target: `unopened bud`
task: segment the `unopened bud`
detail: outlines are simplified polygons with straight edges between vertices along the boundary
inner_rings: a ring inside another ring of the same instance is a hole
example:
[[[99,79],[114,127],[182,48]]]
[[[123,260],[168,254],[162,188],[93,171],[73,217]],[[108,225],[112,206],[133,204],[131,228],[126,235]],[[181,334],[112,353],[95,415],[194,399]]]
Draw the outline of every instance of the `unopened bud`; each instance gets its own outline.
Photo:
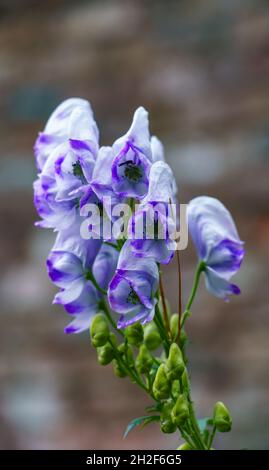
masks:
[[[181,381],[183,389],[183,390],[187,392],[189,388],[189,382],[188,375],[186,367],[181,377]]]
[[[157,328],[154,323],[149,323],[144,329],[144,342],[146,346],[149,350],[155,350],[160,346],[161,342],[161,338],[157,329]]]
[[[175,313],[171,316],[170,321],[170,330],[171,332],[172,340],[175,341],[178,335],[178,325],[179,317],[178,313]]]
[[[176,403],[172,410],[172,418],[174,423],[178,426],[183,425],[186,420],[189,416],[189,410],[188,403],[184,395],[182,394],[178,396]]]
[[[133,365],[134,363],[133,353],[132,348],[128,345],[124,343],[123,343],[118,346],[118,351],[121,355],[127,361],[128,365]]]
[[[143,343],[140,347],[138,355],[137,355],[135,363],[137,368],[140,373],[148,373],[151,369],[153,362],[153,358],[144,344]]]
[[[144,331],[142,326],[140,323],[136,323],[129,326],[125,329],[125,335],[128,342],[131,345],[139,347],[143,341],[144,335]]]
[[[231,430],[232,424],[232,419],[228,410],[225,405],[221,402],[217,402],[214,407],[213,420],[214,424],[219,432],[227,432]]]
[[[186,333],[184,329],[182,327],[180,334],[179,347],[180,345],[181,350],[184,350],[185,347],[187,342],[188,342],[188,338]]]
[[[111,363],[114,358],[114,349],[111,343],[109,342],[108,341],[105,345],[97,348],[97,357],[99,364],[104,365]],[[114,333],[110,333],[110,341],[114,344],[115,348],[117,346],[117,342],[116,337]]]
[[[105,316],[103,314],[99,313],[93,317],[92,324],[91,322],[90,332],[92,344],[95,348],[100,347],[105,345],[109,338],[109,330],[108,323]]]
[[[173,402],[170,400],[163,405],[161,416],[161,431],[164,433],[171,433],[175,432],[177,428],[176,424],[172,421],[171,413],[173,406]]]
[[[179,329],[178,328],[179,317],[178,313],[176,313],[172,315],[170,319],[170,329],[171,333],[172,341],[175,342],[177,341]],[[187,336],[185,330],[182,328],[181,328],[179,341],[179,345],[182,350],[183,350],[186,344],[187,340]]]
[[[116,376],[120,378],[123,378],[127,376],[127,373],[120,363],[115,359],[113,361],[113,369]]]
[[[170,393],[170,383],[166,375],[165,370],[164,364],[161,364],[159,367],[153,383],[153,393],[156,399],[159,400],[165,399],[169,397]]]
[[[180,351],[179,347],[176,343],[172,343],[171,347],[170,345],[169,355],[165,365],[165,369],[168,379],[172,381],[173,380],[177,379],[181,376],[185,369],[185,366],[181,351]]]
[[[171,392],[172,390],[172,396],[176,398],[177,398],[177,397],[180,393],[181,388],[180,385],[180,381],[178,380],[174,380],[172,383]]]

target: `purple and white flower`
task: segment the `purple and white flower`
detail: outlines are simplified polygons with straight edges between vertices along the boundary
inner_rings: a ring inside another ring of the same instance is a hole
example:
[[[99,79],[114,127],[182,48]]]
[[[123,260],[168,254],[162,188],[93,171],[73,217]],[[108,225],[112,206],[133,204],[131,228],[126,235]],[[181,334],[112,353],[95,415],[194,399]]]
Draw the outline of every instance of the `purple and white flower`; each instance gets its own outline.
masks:
[[[95,240],[84,242],[84,250],[79,247],[76,251],[71,238],[58,240],[50,254],[47,261],[48,274],[54,284],[61,288],[54,298],[54,303],[63,305],[66,311],[74,317],[73,321],[65,328],[65,333],[79,333],[89,328],[93,316],[99,311],[102,294],[94,285],[91,280],[93,276],[98,285],[103,289],[107,289],[109,283],[116,269],[118,257],[118,253],[116,249],[110,246],[104,244],[98,253],[98,247]],[[60,249],[61,242],[63,242],[63,247]],[[66,251],[67,246],[71,251]]]
[[[108,296],[109,303],[112,309],[120,315],[118,323],[118,328],[123,328],[138,321],[144,324],[152,320],[155,312],[155,306],[157,301],[155,297],[158,287],[159,277],[158,268],[153,258],[136,258],[132,253],[130,242],[126,241],[120,253],[119,259],[116,272],[109,285]]]
[[[230,213],[220,201],[212,197],[202,196],[193,199],[189,204],[187,209],[187,213],[189,228],[199,257],[205,266],[206,287],[213,295],[227,300],[229,295],[234,294],[238,295],[241,291],[236,285],[229,282],[231,278],[239,269],[244,256],[244,244],[239,237],[235,224]]]
[[[98,129],[94,120],[92,109],[90,103],[84,99],[76,98],[70,98],[61,103],[53,112],[48,121],[43,132],[40,132],[35,144],[34,149],[38,171],[41,171],[47,159],[53,150],[60,144],[73,137],[73,131],[75,130],[77,135],[77,130],[82,127],[83,131],[80,131],[80,140],[91,140],[98,141]],[[81,125],[84,120],[84,125],[82,126]]]
[[[126,134],[115,141],[113,145],[114,156],[111,169],[112,173],[112,187],[114,192],[121,197],[128,197],[142,199],[148,191],[149,173],[152,162],[152,154],[149,130],[148,113],[143,107],[139,107],[134,114],[132,125]]]
[[[149,179],[149,188],[148,193],[141,203],[138,209],[133,215],[129,223],[128,232],[131,243],[132,250],[135,256],[145,258],[152,257],[157,262],[165,264],[169,263],[173,255],[176,248],[176,242],[173,236],[176,230],[176,213],[175,208],[170,205],[175,202],[176,189],[176,185],[171,168],[161,160],[155,162],[151,167]]]
[[[43,220],[38,226],[48,227],[60,230],[73,223],[78,211],[80,195],[85,194],[85,189],[91,180],[98,148],[98,134],[95,130],[96,125],[89,107],[75,107],[68,117],[68,131],[66,132],[65,141],[57,145],[47,157],[44,163],[38,179],[34,184],[35,203],[37,211]],[[62,215],[64,222],[60,219]]]

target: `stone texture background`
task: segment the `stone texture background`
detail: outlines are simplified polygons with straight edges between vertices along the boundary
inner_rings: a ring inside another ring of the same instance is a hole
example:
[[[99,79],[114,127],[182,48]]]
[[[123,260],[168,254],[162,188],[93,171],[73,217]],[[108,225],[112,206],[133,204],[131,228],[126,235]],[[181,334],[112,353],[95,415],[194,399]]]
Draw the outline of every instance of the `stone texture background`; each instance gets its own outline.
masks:
[[[226,304],[209,296],[202,286],[188,328],[192,341],[189,349],[194,393],[201,417],[208,415],[215,401],[221,398],[230,408],[234,418],[234,431],[216,444],[220,448],[269,449],[269,387],[268,365],[269,291],[269,218],[268,195],[269,165],[269,8],[266,0],[145,1],[139,0],[83,1],[45,0],[0,0],[0,192],[0,286],[1,308],[0,351],[0,447],[4,449],[28,449],[175,448],[178,439],[160,435],[157,425],[133,432],[126,440],[122,440],[123,431],[129,420],[142,414],[146,399],[129,381],[114,378],[111,369],[98,366],[86,335],[66,337],[62,331],[67,319],[65,313],[50,304],[54,290],[46,276],[45,259],[54,235],[32,227],[36,216],[32,203],[32,184],[35,174],[32,146],[37,133],[54,107],[63,99],[70,96],[83,96],[92,102],[101,131],[103,143],[107,144],[127,129],[134,109],[141,103],[150,110],[152,131],[164,141],[168,161],[176,173],[182,203],[199,194],[214,195],[222,200],[233,213],[242,238],[246,241],[247,257],[238,278],[243,294]],[[184,292],[190,288],[195,262],[192,246],[182,254]],[[172,304],[176,308],[176,270],[173,262],[165,271],[166,288]]]

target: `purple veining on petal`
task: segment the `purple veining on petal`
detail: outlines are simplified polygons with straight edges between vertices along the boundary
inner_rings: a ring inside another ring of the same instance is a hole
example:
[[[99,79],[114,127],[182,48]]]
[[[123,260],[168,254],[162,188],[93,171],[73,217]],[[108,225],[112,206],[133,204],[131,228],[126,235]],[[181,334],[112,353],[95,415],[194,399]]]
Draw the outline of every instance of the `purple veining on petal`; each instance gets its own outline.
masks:
[[[90,143],[89,139],[88,141],[75,139],[69,139],[70,145],[73,150],[87,150],[93,153],[93,150],[90,144]]]
[[[59,175],[61,175],[61,166],[63,162],[65,157],[63,156],[59,156],[55,162],[55,172]]]

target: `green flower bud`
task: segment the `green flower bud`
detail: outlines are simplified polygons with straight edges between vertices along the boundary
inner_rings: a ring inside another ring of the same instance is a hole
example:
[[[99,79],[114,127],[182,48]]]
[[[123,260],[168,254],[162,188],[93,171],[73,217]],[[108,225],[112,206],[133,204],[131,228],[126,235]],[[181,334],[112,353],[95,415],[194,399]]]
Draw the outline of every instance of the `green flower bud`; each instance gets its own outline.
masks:
[[[171,330],[172,339],[174,342],[177,338],[178,334],[178,325],[179,317],[178,313],[175,313],[171,316],[170,321],[170,332]]]
[[[226,407],[222,402],[217,402],[214,407],[213,420],[214,424],[219,432],[228,432],[231,430],[232,424],[232,419],[227,408]]]
[[[180,351],[179,347],[176,343],[172,343],[171,347],[170,345],[169,355],[165,365],[165,368],[166,374],[169,380],[173,380],[177,379],[181,376],[185,369],[185,366],[181,351]]]
[[[155,350],[160,346],[161,342],[162,341],[158,331],[157,328],[154,323],[150,323],[144,327],[144,342],[147,348],[151,351],[151,350]]]
[[[99,364],[104,365],[111,363],[114,358],[114,348],[108,341],[105,345],[97,348],[97,357]],[[110,333],[110,339],[116,348],[117,344],[116,336],[114,333]]]
[[[181,350],[184,350],[186,344],[188,340],[188,338],[186,333],[184,329],[182,327],[180,334],[180,338],[179,343]]]
[[[188,443],[184,443],[178,447],[177,450],[192,450],[192,448]]]
[[[161,431],[164,433],[172,433],[176,431],[177,427],[175,423],[173,423],[171,415],[172,407],[173,409],[173,404],[172,400],[168,400],[163,406],[161,416]]]
[[[172,339],[173,343],[174,342],[177,340],[178,336],[178,327],[179,317],[178,313],[176,313],[172,315],[170,319],[170,328]],[[181,349],[183,350],[185,345],[187,341],[187,336],[185,330],[182,328],[181,328],[179,344]]]
[[[183,388],[184,391],[188,391],[189,385],[188,374],[186,368],[185,369],[181,377],[181,381]]]
[[[95,315],[92,321],[90,329],[90,332],[92,344],[95,348],[103,346],[106,344],[109,338],[109,334],[110,334],[107,320],[105,316],[103,314],[99,313],[99,314]]]
[[[172,383],[172,396],[176,398],[177,398],[177,397],[180,393],[180,384],[179,380],[174,380]]]
[[[186,420],[189,416],[189,410],[188,403],[184,395],[182,394],[178,396],[176,403],[172,410],[172,414],[171,412],[173,422],[178,426],[183,425]]]
[[[135,363],[137,368],[140,373],[148,373],[151,369],[153,363],[153,359],[148,350],[144,344],[143,343],[140,347],[138,355],[137,355]]]
[[[113,362],[113,369],[116,376],[120,378],[123,378],[127,376],[127,373],[124,368],[123,368],[121,364],[120,365],[116,359],[114,359]]]
[[[161,364],[158,369],[153,383],[153,393],[156,399],[159,400],[165,399],[169,397],[171,388],[170,383],[167,377],[165,372],[165,368],[164,364]]]
[[[177,427],[178,426],[174,423],[173,422],[171,417],[165,417],[165,418],[161,420],[161,431],[166,434],[174,433],[176,431]]]
[[[134,363],[133,353],[132,348],[124,343],[123,343],[118,346],[118,351],[125,360],[127,361],[128,365],[133,365]]]
[[[129,344],[135,346],[139,347],[143,341],[144,335],[144,331],[142,326],[140,323],[136,323],[125,328],[125,336]]]

